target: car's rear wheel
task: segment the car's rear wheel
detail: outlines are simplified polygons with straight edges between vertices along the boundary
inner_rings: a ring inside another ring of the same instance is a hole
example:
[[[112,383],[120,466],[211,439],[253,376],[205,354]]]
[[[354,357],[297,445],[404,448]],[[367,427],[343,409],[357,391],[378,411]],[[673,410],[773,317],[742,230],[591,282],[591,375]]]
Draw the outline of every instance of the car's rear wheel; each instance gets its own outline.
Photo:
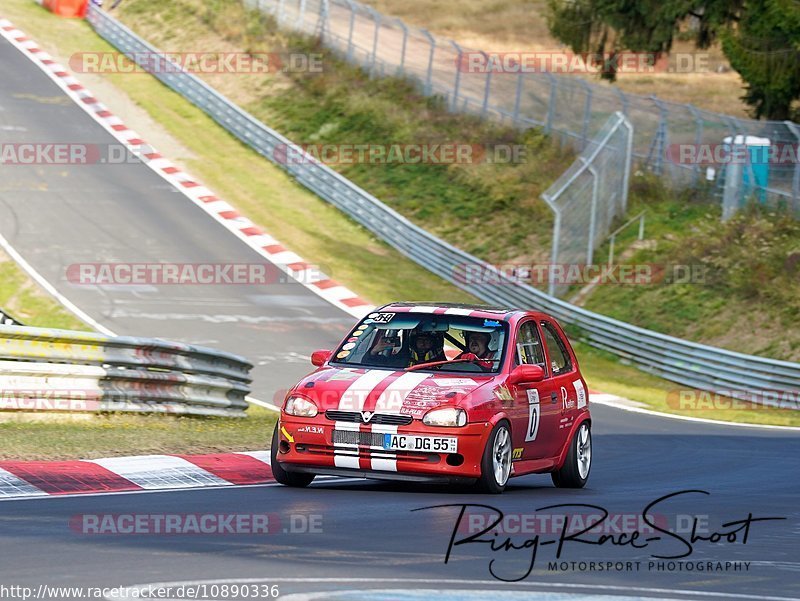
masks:
[[[592,443],[590,427],[588,422],[584,422],[579,428],[572,440],[565,462],[561,469],[551,473],[552,480],[555,486],[561,488],[583,488],[588,480],[591,468],[592,452]]]
[[[507,422],[501,420],[493,429],[489,436],[483,455],[481,465],[481,476],[478,481],[479,488],[488,493],[499,494],[503,492],[510,476],[511,466],[512,449],[510,428]]]
[[[278,452],[280,441],[279,430],[280,422],[278,422],[273,433],[271,449],[271,470],[276,481],[281,484],[293,487],[307,487],[315,478],[314,474],[298,473],[288,472],[281,467],[278,458]]]

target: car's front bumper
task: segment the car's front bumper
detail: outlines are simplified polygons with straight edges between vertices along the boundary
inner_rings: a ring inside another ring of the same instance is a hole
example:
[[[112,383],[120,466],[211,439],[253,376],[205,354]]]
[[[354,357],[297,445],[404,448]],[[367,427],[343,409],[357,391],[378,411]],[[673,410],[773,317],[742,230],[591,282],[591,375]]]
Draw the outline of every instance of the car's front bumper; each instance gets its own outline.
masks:
[[[417,420],[406,426],[389,426],[333,422],[322,416],[314,418],[298,418],[282,414],[279,426],[279,444],[277,459],[285,471],[336,475],[356,477],[416,480],[420,481],[473,479],[480,476],[482,458],[487,439],[492,428],[490,423],[472,423],[460,428],[429,427]],[[457,453],[422,452],[418,451],[387,451],[380,447],[333,444],[333,433],[335,429],[355,430],[365,433],[396,433],[406,435],[453,437],[458,439]]]

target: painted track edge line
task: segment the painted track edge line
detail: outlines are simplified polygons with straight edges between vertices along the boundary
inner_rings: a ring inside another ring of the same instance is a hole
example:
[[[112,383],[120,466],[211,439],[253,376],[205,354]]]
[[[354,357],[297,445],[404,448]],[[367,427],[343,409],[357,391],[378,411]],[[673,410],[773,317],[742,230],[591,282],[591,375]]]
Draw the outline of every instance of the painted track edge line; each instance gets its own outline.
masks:
[[[800,427],[765,424],[756,424],[741,422],[733,422],[693,417],[667,413],[636,407],[632,407],[619,404],[613,401],[592,399],[590,394],[590,403],[602,405],[616,409],[656,417],[723,426],[753,428],[769,429],[796,432],[800,433]]]
[[[143,163],[187,198],[205,213],[235,235],[250,248],[295,281],[330,304],[350,315],[359,319],[371,311],[374,307],[345,287],[337,283],[329,287],[321,288],[315,283],[330,280],[323,273],[316,282],[302,281],[289,266],[293,264],[310,265],[301,258],[284,247],[270,235],[240,213],[231,205],[197,180],[165,158],[130,129],[77,80],[70,71],[37,46],[25,46],[35,43],[7,19],[0,17],[0,35],[29,60],[60,88],[65,95],[132,153],[138,157],[143,146],[151,151],[147,154],[158,156],[159,167],[154,164],[156,160],[149,157]],[[297,257],[285,262],[277,261],[275,256],[289,254]],[[268,237],[272,243],[260,246],[253,238]],[[208,204],[224,204],[224,210],[214,211]],[[273,253],[266,251],[265,246],[281,247]],[[254,235],[246,232],[253,229],[259,230],[260,234]],[[208,197],[214,197],[213,202],[209,203]],[[69,303],[73,307],[81,313],[80,309]]]
[[[95,320],[78,307],[62,294],[45,278],[9,243],[5,237],[0,234],[0,247],[42,288],[66,309],[77,317],[82,321],[99,332],[108,336],[115,336],[115,333]]]

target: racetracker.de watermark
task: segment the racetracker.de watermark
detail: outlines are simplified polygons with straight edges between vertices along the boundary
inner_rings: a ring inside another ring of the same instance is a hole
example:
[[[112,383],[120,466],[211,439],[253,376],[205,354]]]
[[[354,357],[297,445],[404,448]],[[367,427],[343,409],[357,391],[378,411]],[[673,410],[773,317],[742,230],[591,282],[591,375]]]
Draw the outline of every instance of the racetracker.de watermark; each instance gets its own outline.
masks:
[[[133,150],[121,143],[100,144],[76,142],[31,142],[0,143],[0,166],[77,166],[100,165],[126,165],[146,162],[156,152],[153,148],[143,143]]]
[[[518,144],[482,144],[447,142],[445,143],[391,143],[387,144],[371,143],[292,144],[278,144],[273,151],[273,158],[277,163],[286,165],[323,163],[328,165],[351,164],[365,164],[384,165],[388,164],[411,165],[432,165],[511,164],[527,163],[527,146]]]
[[[675,164],[686,165],[722,165],[735,164],[792,165],[796,165],[800,159],[800,143],[772,143],[764,140],[761,144],[751,143],[747,145],[738,143],[696,144],[669,144],[665,150],[665,159]]]
[[[301,534],[323,534],[323,516],[319,514],[304,514],[296,513],[285,515],[273,513],[92,513],[73,515],[68,522],[71,531],[80,535],[131,536],[140,535],[176,536],[197,535],[230,536],[235,535]]]
[[[581,264],[519,263],[486,264],[480,263],[462,263],[453,267],[456,280],[464,284],[497,286],[525,284],[534,286],[547,284],[552,282],[559,285],[651,285],[663,283],[678,284],[702,284],[706,283],[707,267],[701,264],[666,264],[646,263],[624,264]]]
[[[669,56],[645,52],[573,53],[560,50],[554,51],[514,51],[492,52],[471,51],[463,52],[455,60],[456,66],[461,73],[482,74],[514,74],[537,73],[568,74],[600,74],[604,73],[627,74],[642,74],[673,73],[678,74],[711,72],[709,55],[705,53],[674,53]]]
[[[723,410],[768,410],[776,408],[783,409],[800,410],[800,390],[766,390],[762,389],[744,390],[719,390],[714,392],[689,389],[675,389],[667,393],[667,404],[670,408],[680,410],[703,411],[713,413]]]
[[[158,285],[265,285],[289,283],[302,283],[309,284],[319,281],[325,277],[320,266],[302,263],[297,270],[288,265],[285,271],[270,263],[121,263],[79,263],[69,265],[66,270],[67,281],[75,285],[139,286]]]
[[[195,74],[262,74],[285,73],[323,73],[323,55],[319,53],[285,52],[201,52],[139,52],[128,54],[116,52],[81,52],[73,54],[69,60],[70,68],[76,73],[147,74],[164,74],[185,72]]]

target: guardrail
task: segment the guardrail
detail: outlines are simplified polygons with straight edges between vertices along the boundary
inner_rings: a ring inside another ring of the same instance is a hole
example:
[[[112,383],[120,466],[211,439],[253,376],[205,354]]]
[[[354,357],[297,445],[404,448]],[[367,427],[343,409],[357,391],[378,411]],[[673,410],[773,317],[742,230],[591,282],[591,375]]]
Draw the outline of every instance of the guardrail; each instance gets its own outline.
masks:
[[[23,325],[23,324],[10,315],[1,308],[0,309],[0,325]]]
[[[487,263],[458,249],[417,226],[338,173],[304,153],[302,149],[243,110],[194,75],[157,67],[154,76],[200,108],[227,130],[259,153],[291,174],[302,184],[336,207],[413,261],[486,302],[546,311],[572,327],[577,336],[597,348],[607,350],[647,371],[686,386],[713,391],[739,391],[756,402],[766,402],[760,392],[765,390],[800,391],[800,364],[743,354],[687,341],[631,325],[572,305],[527,285],[517,283]],[[87,18],[99,35],[135,61],[137,52],[147,57],[150,66],[159,51],[102,10],[91,7]],[[301,161],[281,161],[276,157],[286,157],[287,146],[306,159]],[[476,279],[468,277],[468,267],[476,267],[489,277]]]
[[[249,393],[251,364],[239,356],[202,347],[153,339],[130,337],[110,337],[95,333],[0,325],[0,411],[64,411],[68,412],[99,411],[162,413],[210,416],[244,417],[248,404],[244,399]]]

